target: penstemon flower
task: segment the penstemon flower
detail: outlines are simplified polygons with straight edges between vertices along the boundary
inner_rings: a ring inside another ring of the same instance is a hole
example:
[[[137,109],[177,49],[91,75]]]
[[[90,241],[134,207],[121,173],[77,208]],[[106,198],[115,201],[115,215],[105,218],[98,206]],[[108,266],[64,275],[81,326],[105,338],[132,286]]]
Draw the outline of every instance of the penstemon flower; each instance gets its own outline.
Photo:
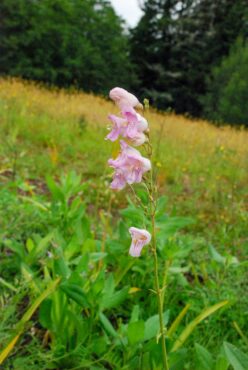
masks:
[[[139,229],[135,227],[128,228],[132,238],[132,242],[130,247],[129,254],[133,257],[139,257],[141,253],[142,249],[145,245],[149,244],[151,240],[151,234],[147,231],[143,229]]]
[[[110,98],[115,102],[120,109],[122,109],[125,107],[142,107],[142,105],[139,101],[135,96],[124,89],[119,87],[116,87],[112,89],[109,94]]]
[[[121,190],[128,184],[140,183],[143,178],[143,174],[150,170],[151,176],[147,181],[147,189],[150,202],[149,211],[151,221],[152,235],[146,230],[132,227],[129,230],[132,240],[129,253],[132,257],[140,257],[141,253],[143,247],[151,242],[151,249],[154,259],[154,271],[155,291],[157,296],[159,320],[160,332],[157,338],[161,338],[163,365],[164,370],[169,370],[166,348],[163,318],[163,306],[162,289],[160,289],[158,269],[158,263],[156,241],[155,214],[156,210],[156,200],[155,185],[153,179],[151,163],[150,159],[143,157],[140,152],[129,145],[123,140],[120,141],[121,151],[116,159],[109,159],[108,163],[115,171],[110,187],[115,190]],[[117,87],[110,91],[110,97],[117,105],[121,110],[122,117],[112,115],[108,116],[112,123],[112,131],[107,135],[106,139],[113,141],[117,140],[120,136],[125,139],[130,143],[137,146],[144,144],[145,141],[148,141],[148,152],[149,158],[152,158],[152,145],[145,133],[148,129],[148,124],[145,118],[135,111],[134,107],[141,106],[137,98],[132,94],[121,88]]]
[[[116,189],[118,190],[124,188],[125,184],[141,183],[143,174],[151,169],[151,163],[149,159],[143,157],[138,150],[135,149],[128,145],[125,141],[121,141],[121,152],[119,156],[115,159],[109,159],[108,164],[116,170],[113,181],[111,185],[111,189]]]
[[[105,139],[107,139],[113,142],[117,140],[119,137],[120,136],[124,137],[126,136],[127,120],[111,114],[111,115],[108,116],[109,119],[112,123],[112,131],[107,135]]]
[[[122,110],[122,115],[124,118],[119,117],[115,115],[109,115],[108,117],[112,123],[112,131],[105,138],[115,142],[120,136],[127,139],[130,143],[136,146],[142,145],[146,141],[146,137],[144,132],[148,130],[148,121],[139,114],[131,107],[127,107]]]

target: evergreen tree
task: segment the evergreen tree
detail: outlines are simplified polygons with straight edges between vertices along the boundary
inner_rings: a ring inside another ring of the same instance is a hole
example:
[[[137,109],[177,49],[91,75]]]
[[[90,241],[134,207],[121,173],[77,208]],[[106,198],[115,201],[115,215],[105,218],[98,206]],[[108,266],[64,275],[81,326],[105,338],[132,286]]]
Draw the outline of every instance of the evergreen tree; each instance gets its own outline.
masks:
[[[179,113],[187,112],[195,116],[202,115],[202,98],[206,93],[206,80],[213,66],[219,63],[222,57],[226,55],[239,34],[247,32],[248,19],[247,15],[248,5],[247,0],[221,0],[217,1],[211,0],[183,0],[179,1],[163,0],[150,0],[145,2],[143,7],[144,15],[137,26],[133,31],[131,41],[133,62],[138,65],[139,85],[139,90],[152,99],[159,108],[172,108]]]
[[[124,34],[121,20],[115,13],[108,0],[1,0],[0,5],[0,73],[6,75],[20,76],[25,78],[42,81],[61,86],[75,85],[87,91],[106,93],[113,85],[122,85],[128,88],[133,75],[132,68],[129,59],[128,39]]]
[[[203,99],[205,114],[209,120],[221,123],[226,123],[244,125],[248,127],[248,107],[247,103],[248,99],[248,82],[247,78],[248,74],[248,42],[241,39],[238,39],[228,56],[224,58],[219,66],[213,69],[211,78],[208,81],[208,93]]]

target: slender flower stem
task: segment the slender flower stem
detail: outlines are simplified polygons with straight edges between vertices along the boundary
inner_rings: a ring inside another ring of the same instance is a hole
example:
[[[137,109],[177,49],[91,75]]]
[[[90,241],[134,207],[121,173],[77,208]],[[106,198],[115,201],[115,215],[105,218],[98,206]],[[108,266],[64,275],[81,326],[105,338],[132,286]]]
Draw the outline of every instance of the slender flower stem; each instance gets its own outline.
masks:
[[[158,306],[159,321],[160,327],[160,333],[159,337],[161,337],[162,343],[162,351],[163,367],[165,370],[169,370],[168,360],[167,355],[165,339],[164,323],[163,316],[163,306],[162,291],[160,288],[159,281],[158,260],[157,256],[156,239],[155,219],[156,205],[156,198],[153,177],[153,173],[151,168],[150,175],[149,193],[150,205],[150,213],[152,225],[152,250],[154,258],[154,263],[155,285],[155,289],[157,294]],[[149,159],[152,160],[152,147],[149,141]]]

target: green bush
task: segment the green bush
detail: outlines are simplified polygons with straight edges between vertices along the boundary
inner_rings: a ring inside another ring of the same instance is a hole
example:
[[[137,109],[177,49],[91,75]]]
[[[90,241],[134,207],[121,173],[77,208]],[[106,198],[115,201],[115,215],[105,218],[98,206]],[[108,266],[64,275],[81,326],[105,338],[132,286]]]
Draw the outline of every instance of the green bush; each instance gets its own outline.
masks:
[[[248,107],[247,103],[248,99],[248,82],[247,78],[248,72],[248,44],[241,39],[238,39],[231,51],[228,57],[224,58],[220,66],[213,68],[212,75],[208,82],[208,93],[203,100],[205,108],[205,113],[208,119],[221,123],[223,122],[235,125],[244,125],[248,127]]]

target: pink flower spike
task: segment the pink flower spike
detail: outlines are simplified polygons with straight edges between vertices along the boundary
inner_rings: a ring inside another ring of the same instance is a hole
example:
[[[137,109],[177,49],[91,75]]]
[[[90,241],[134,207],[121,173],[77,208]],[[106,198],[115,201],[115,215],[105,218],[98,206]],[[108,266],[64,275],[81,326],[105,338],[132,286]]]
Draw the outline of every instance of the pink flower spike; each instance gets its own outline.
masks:
[[[130,233],[132,238],[132,242],[130,247],[129,254],[133,257],[140,257],[141,252],[143,247],[151,242],[151,234],[147,231],[144,229],[140,229],[133,227],[132,227],[128,229]]]
[[[134,107],[139,106],[141,107],[142,105],[135,96],[124,89],[119,87],[116,87],[112,89],[109,94],[110,97],[116,104],[120,109],[124,108],[125,106],[129,106]]]

